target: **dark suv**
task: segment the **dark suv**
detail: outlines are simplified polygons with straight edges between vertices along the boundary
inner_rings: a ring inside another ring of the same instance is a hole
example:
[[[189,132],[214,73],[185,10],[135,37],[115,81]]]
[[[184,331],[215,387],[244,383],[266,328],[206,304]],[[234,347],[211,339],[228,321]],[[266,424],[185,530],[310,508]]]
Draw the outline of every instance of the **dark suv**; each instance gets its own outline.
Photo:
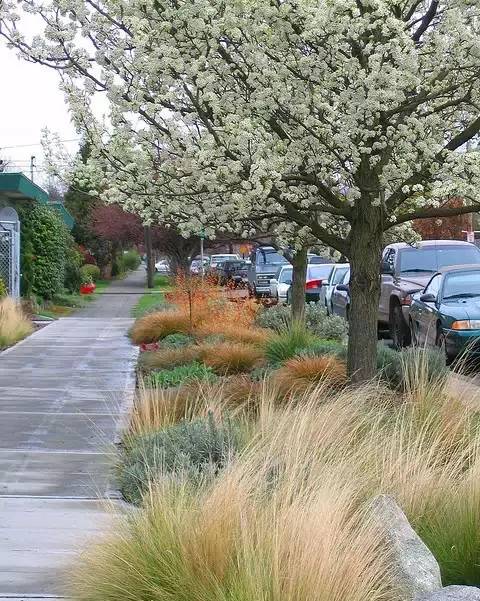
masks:
[[[410,335],[408,315],[413,293],[424,289],[433,274],[445,267],[467,264],[480,264],[480,250],[474,245],[468,242],[452,240],[432,240],[421,242],[413,246],[405,243],[399,243],[390,245],[385,248],[382,259],[382,266],[381,293],[378,318],[380,329],[389,329],[395,346],[399,348],[410,344]]]
[[[248,285],[251,293],[257,297],[264,296],[270,296],[270,280],[274,278],[280,265],[289,264],[289,261],[274,248],[270,246],[261,246],[254,250],[250,257],[251,263],[248,270]]]

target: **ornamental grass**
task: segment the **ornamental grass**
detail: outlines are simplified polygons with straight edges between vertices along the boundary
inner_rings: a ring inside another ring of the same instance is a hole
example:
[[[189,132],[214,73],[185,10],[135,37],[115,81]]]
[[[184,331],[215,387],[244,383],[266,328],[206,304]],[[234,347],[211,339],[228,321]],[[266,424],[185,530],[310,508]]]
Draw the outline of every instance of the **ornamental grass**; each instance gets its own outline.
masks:
[[[139,366],[142,371],[149,371],[157,369],[168,369],[177,366],[187,364],[201,359],[203,347],[191,343],[190,345],[182,347],[173,347],[163,348],[157,351],[153,351],[145,352],[141,354]]]
[[[263,361],[264,357],[264,353],[257,347],[250,344],[229,342],[212,345],[204,345],[202,352],[202,359],[205,364],[214,369],[215,372],[221,375],[241,373],[249,372]]]
[[[279,370],[275,371],[274,378],[276,383],[283,394],[294,394],[303,393],[313,386],[321,382],[333,388],[347,385],[347,374],[345,362],[333,356],[306,356],[304,357],[295,357],[286,361]]]
[[[136,320],[130,331],[130,335],[133,343],[138,344],[157,342],[168,335],[176,333],[190,333],[192,326],[188,314],[178,310],[172,311],[162,311],[148,314]]]
[[[0,299],[0,349],[10,346],[18,342],[33,332],[33,324],[24,314],[20,305],[12,297],[4,297]]]
[[[378,494],[392,495],[439,562],[444,585],[457,584],[480,585],[480,490],[479,399],[463,399],[446,380],[432,379],[430,371],[419,365],[403,391],[385,388],[379,380],[359,388],[348,387],[335,392],[325,379],[296,396],[295,403],[282,403],[266,379],[252,393],[255,411],[238,409],[249,426],[249,443],[212,478],[193,482],[186,473],[155,475],[141,510],[125,519],[121,529],[87,553],[76,568],[72,598],[82,601],[103,601],[121,598],[161,601],[168,599],[250,601],[257,598],[272,601],[398,601],[391,584],[393,567],[387,546],[376,530],[370,511],[370,500]],[[184,415],[190,420],[209,411],[223,420],[231,409],[222,393],[213,398],[214,384],[201,399],[184,401],[181,411],[167,403],[154,420],[156,426]]]

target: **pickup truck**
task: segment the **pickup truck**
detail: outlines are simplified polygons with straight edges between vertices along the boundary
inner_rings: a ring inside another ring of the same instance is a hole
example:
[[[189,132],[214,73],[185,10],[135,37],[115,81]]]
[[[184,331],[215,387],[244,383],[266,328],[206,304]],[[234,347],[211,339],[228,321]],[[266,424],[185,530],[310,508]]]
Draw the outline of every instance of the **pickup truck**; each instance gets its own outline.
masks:
[[[395,347],[400,348],[410,344],[409,310],[412,302],[412,294],[425,288],[432,276],[444,267],[469,264],[480,264],[480,250],[473,244],[464,241],[448,240],[421,241],[414,246],[404,243],[391,244],[384,249],[381,268],[381,290],[378,319],[379,323],[379,330],[388,329]]]
[[[251,263],[248,269],[248,286],[251,293],[254,297],[270,296],[270,280],[274,278],[280,266],[285,265],[289,265],[289,261],[274,248],[270,246],[260,246],[252,252],[250,257]]]

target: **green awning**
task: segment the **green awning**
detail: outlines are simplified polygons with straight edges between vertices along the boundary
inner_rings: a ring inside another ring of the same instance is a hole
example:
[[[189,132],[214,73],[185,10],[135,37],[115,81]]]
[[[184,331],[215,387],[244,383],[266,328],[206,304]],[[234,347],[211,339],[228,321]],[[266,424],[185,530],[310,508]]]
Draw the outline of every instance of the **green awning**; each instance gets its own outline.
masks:
[[[57,201],[51,202],[48,193],[39,186],[33,182],[22,173],[0,173],[0,198],[3,198],[10,202],[26,200],[32,200],[44,205],[50,206],[60,214],[65,224],[69,229],[73,228],[75,220],[62,203]]]

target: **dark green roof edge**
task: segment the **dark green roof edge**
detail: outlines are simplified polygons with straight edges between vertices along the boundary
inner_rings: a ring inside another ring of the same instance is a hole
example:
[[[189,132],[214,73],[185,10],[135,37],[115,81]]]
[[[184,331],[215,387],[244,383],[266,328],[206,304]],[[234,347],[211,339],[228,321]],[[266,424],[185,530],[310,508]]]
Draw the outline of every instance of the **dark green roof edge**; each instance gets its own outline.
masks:
[[[21,173],[0,173],[0,192],[5,191],[3,192],[13,191],[18,192],[27,198],[33,199],[43,204],[47,204],[49,201],[49,197],[48,193]]]
[[[39,186],[33,182],[22,173],[0,173],[0,192],[12,192],[19,193],[24,197],[36,201],[41,204],[50,206],[59,212],[65,224],[69,229],[73,228],[75,221],[73,217],[61,202],[51,202],[48,193]]]

